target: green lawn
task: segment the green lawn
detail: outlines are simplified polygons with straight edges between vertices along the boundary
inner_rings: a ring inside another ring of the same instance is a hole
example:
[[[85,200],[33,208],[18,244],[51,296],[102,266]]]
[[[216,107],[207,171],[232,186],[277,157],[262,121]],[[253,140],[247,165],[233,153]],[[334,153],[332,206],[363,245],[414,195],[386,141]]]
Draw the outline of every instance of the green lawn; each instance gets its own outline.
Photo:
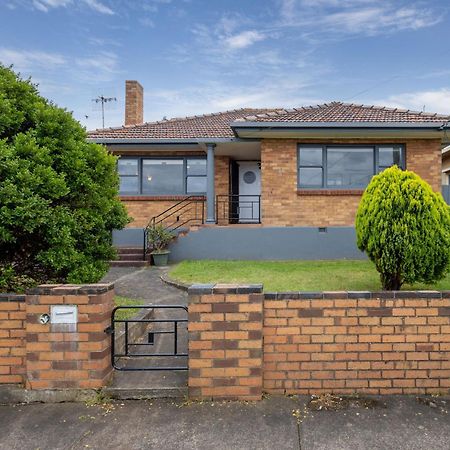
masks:
[[[189,283],[264,283],[264,291],[313,291],[336,290],[381,290],[379,276],[372,263],[368,261],[338,260],[340,261],[184,261],[174,267],[170,272],[170,276],[174,279]],[[432,285],[421,284],[409,285],[404,285],[402,289],[425,289],[450,290],[450,274],[446,278]]]
[[[136,306],[141,305],[145,302],[143,300],[127,298],[128,297],[115,296],[115,306]],[[124,320],[129,319],[134,316],[138,313],[139,309],[119,309],[115,314],[115,318],[119,320]]]

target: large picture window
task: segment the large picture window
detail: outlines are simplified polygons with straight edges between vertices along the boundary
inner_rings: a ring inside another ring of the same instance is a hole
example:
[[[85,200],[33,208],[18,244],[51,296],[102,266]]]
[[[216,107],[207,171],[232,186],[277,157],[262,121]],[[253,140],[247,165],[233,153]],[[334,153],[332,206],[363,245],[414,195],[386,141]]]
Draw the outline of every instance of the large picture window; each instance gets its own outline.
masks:
[[[154,196],[171,195],[189,195],[196,194],[203,195],[206,191],[206,159],[193,157],[181,158],[160,158],[130,157],[121,157],[118,162],[118,170],[120,178],[120,194],[125,195],[150,195]]]
[[[298,184],[299,188],[354,189],[366,188],[373,175],[395,164],[404,169],[404,147],[400,145],[353,146],[319,145],[298,145]]]

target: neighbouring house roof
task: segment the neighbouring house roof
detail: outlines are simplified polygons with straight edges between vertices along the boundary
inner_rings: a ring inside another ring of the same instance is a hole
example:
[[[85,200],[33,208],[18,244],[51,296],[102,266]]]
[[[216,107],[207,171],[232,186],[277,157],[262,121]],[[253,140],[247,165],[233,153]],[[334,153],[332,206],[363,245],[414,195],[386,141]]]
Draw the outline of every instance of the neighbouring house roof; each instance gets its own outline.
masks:
[[[298,123],[303,127],[329,127],[360,126],[367,125],[374,128],[381,128],[389,124],[397,126],[427,126],[427,124],[436,128],[448,124],[450,116],[392,108],[351,104],[339,102],[332,102],[327,104],[289,109],[265,109],[246,108],[223,112],[144,123],[140,125],[124,126],[115,128],[99,129],[88,133],[89,140],[100,142],[104,140],[112,143],[116,140],[139,139],[145,140],[208,139],[232,138],[236,136],[234,128],[249,126],[280,125],[291,126]]]

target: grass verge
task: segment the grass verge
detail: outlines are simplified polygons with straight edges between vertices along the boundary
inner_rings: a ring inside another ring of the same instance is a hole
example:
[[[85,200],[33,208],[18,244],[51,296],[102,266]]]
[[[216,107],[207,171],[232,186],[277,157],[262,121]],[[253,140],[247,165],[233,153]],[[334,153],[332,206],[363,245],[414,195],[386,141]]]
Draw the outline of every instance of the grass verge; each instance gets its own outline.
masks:
[[[210,260],[208,261],[184,261],[174,267],[169,274],[171,278],[188,283],[263,283],[265,291],[317,291],[350,290],[363,290],[374,291],[381,290],[379,275],[371,261],[344,260],[330,261],[220,261]],[[419,283],[412,285],[403,285],[402,290],[450,290],[450,274],[442,280],[430,285]]]
[[[115,296],[115,306],[138,306],[144,304],[143,300],[129,298],[120,296]],[[124,320],[129,319],[137,314],[139,310],[137,309],[119,309],[115,314],[115,318],[119,320]]]

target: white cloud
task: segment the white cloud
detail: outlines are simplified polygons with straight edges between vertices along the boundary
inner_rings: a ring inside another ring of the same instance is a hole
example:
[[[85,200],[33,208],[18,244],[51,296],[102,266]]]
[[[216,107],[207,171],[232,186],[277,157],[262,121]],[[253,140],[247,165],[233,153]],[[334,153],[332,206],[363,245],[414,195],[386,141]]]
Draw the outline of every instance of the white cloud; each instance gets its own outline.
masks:
[[[6,65],[14,65],[15,69],[21,71],[32,70],[30,69],[37,68],[53,69],[65,64],[66,60],[64,56],[56,53],[28,50],[19,50],[4,48],[0,48],[0,62]]]
[[[89,57],[84,57],[76,58],[75,61],[76,65],[86,70],[98,73],[99,72],[115,73],[118,69],[118,58],[116,54],[112,52],[108,52],[104,51]]]
[[[41,11],[46,12],[50,9],[53,8],[61,7],[65,7],[72,3],[72,0],[33,0],[32,3],[35,8]]]
[[[103,2],[99,0],[15,0],[18,5],[28,5],[37,10],[44,12],[48,12],[52,9],[73,7],[79,8],[83,6],[87,6],[88,8],[97,12],[101,14],[110,15],[114,15],[115,13],[112,9]]]
[[[450,88],[443,88],[438,90],[433,90],[413,92],[393,95],[381,100],[372,102],[375,104],[382,106],[387,106],[413,110],[418,111],[423,111],[433,113],[437,113],[449,115],[450,113]]]
[[[432,26],[442,20],[442,12],[430,8],[424,7],[422,3],[414,2],[399,2],[385,1],[375,2],[368,0],[279,0],[280,26],[285,26],[299,28],[305,33],[324,34],[334,33],[334,38],[339,38],[335,35],[354,35],[359,34],[372,35],[403,30],[415,30]]]
[[[332,27],[336,31],[353,34],[357,33],[368,34],[377,34],[381,32],[410,29],[415,30],[433,25],[440,21],[441,17],[435,17],[434,14],[426,10],[420,10],[414,7],[408,7],[396,10],[380,6],[382,7],[366,8],[352,10],[331,14],[325,17],[324,23]]]
[[[265,39],[265,36],[261,33],[257,31],[253,30],[248,30],[250,31],[245,31],[225,38],[224,42],[227,47],[231,49],[242,49],[250,46],[257,42]]]
[[[146,120],[158,120],[164,116],[171,117],[180,117],[188,115],[208,113],[245,107],[293,107],[320,103],[325,100],[321,96],[317,96],[312,91],[310,81],[307,77],[284,75],[282,78],[266,77],[259,82],[252,84],[237,84],[220,81],[209,82],[179,89],[154,89],[146,91],[145,98],[145,104],[149,106],[145,111],[152,111],[147,115]]]
[[[90,8],[102,14],[110,15],[114,15],[115,14],[113,10],[109,7],[97,0],[83,0]]]
[[[115,53],[104,51],[97,52],[87,56],[70,56],[36,50],[22,50],[0,47],[0,62],[5,65],[13,65],[15,70],[21,72],[26,76],[31,75],[35,79],[40,79],[43,86],[47,82],[53,83],[57,80],[63,80],[67,83],[71,82],[75,83],[80,81],[86,84],[91,84],[108,82],[116,76],[120,72],[119,67],[119,58]]]

